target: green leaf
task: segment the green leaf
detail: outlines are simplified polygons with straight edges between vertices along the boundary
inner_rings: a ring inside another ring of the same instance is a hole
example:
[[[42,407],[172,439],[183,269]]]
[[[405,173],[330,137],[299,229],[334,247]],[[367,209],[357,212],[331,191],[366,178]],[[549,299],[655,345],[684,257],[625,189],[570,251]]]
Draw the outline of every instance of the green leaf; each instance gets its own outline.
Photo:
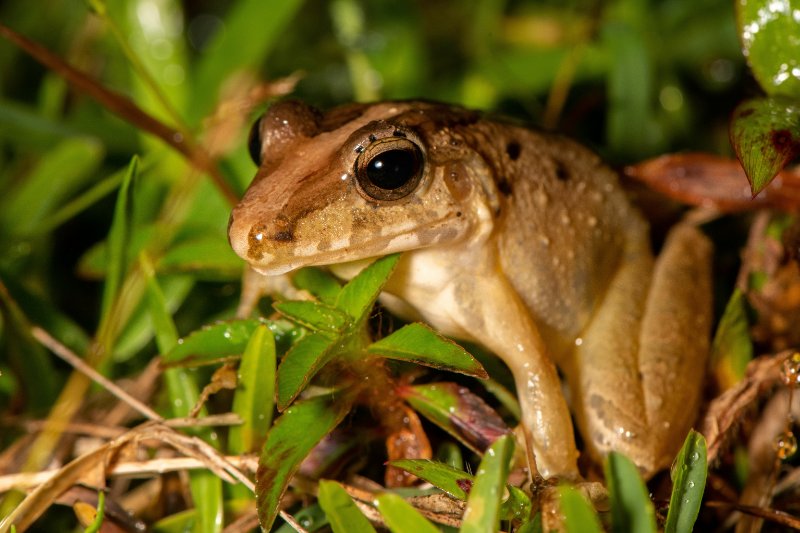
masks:
[[[103,155],[103,147],[93,138],[73,138],[65,140],[54,146],[44,155],[36,167],[24,179],[19,181],[19,185],[0,198],[0,228],[16,236],[26,236],[36,231],[42,220],[53,212],[75,192],[82,188],[98,167]]]
[[[321,396],[299,402],[287,409],[277,420],[268,433],[266,442],[262,450],[256,475],[256,496],[259,520],[262,528],[268,532],[278,512],[278,506],[291,478],[299,467],[301,462],[318,442],[335,428],[348,412],[353,400],[345,394],[337,394],[334,401],[332,396]]]
[[[95,519],[93,521],[89,526],[84,529],[84,533],[98,533],[101,529],[104,520],[105,512],[105,494],[102,490],[98,492],[98,500]]]
[[[393,254],[378,259],[364,269],[344,286],[337,297],[335,307],[349,314],[356,323],[360,322],[365,319],[389,277],[394,270],[401,254]]]
[[[444,370],[458,372],[480,378],[488,378],[488,375],[479,362],[472,357],[467,351],[452,341],[440,335],[427,326],[419,323],[414,323],[405,326],[386,337],[370,345],[368,351],[388,358],[416,363]]]
[[[278,409],[282,411],[291,403],[329,359],[330,351],[339,340],[317,333],[313,333],[298,341],[284,357],[278,369],[277,385],[278,391]]]
[[[242,261],[232,250],[227,241],[223,237],[205,236],[182,242],[170,247],[158,263],[159,271],[164,273],[173,272],[197,272],[209,274],[215,278],[230,279],[237,279],[241,276],[242,268]]]
[[[569,486],[564,485],[559,487],[560,505],[561,511],[564,516],[564,526],[567,533],[602,533],[603,531],[598,517],[595,511],[584,495],[578,490]],[[616,524],[614,530],[617,531]]]
[[[383,493],[377,497],[373,503],[383,518],[391,532],[396,533],[406,533],[410,532],[419,533],[439,533],[439,530],[418,512],[414,507],[409,504],[401,497],[392,493]]]
[[[742,45],[742,50],[754,75],[764,90],[769,94],[779,94],[800,98],[800,37],[800,17],[796,16],[800,9],[800,0],[785,0],[776,3],[769,0],[740,0],[735,2],[738,27]]]
[[[460,531],[464,533],[479,533],[491,531],[498,531],[500,518],[501,503],[503,496],[510,463],[513,456],[514,446],[514,437],[510,435],[504,435],[499,438],[486,450],[475,477],[474,483],[470,492]]]
[[[223,81],[231,79],[232,74],[242,70],[257,71],[265,58],[303,2],[299,0],[243,0],[236,3],[230,10],[225,19],[223,27],[218,30],[207,46],[196,69],[197,73],[194,80],[194,101],[191,109],[193,122],[203,117],[212,110],[220,95],[219,91]]]
[[[203,533],[215,533],[221,530],[223,511],[222,480],[212,472],[205,470],[190,472],[190,488],[196,511],[197,522],[196,531]],[[143,253],[139,260],[147,282],[147,301],[156,334],[156,339],[159,349],[163,354],[178,343],[177,330],[166,308],[165,300],[156,279],[151,264]],[[172,368],[164,371],[164,380],[169,397],[172,415],[176,417],[187,417],[199,398],[199,392],[197,384],[190,373],[186,369]],[[210,428],[205,427],[189,431],[214,445],[217,440]],[[202,409],[199,416],[205,416],[206,410]]]
[[[648,491],[634,463],[621,454],[612,451],[608,456],[605,463],[605,475],[611,499],[612,530],[616,532],[637,533],[654,533],[656,529],[654,507],[648,496]]]
[[[374,533],[375,531],[369,521],[354,503],[350,496],[338,483],[332,481],[320,480],[319,485],[318,499],[329,520],[333,533]]]
[[[319,268],[313,267],[309,267],[298,270],[293,276],[292,279],[293,284],[299,289],[306,290],[315,296],[322,302],[330,305],[334,305],[341,289],[341,285],[336,278],[327,272]]]
[[[714,337],[711,350],[710,365],[717,382],[722,390],[727,389],[739,382],[745,375],[746,366],[753,359],[753,350],[745,307],[744,297],[739,289],[735,289],[728,302],[718,326]]]
[[[138,157],[134,156],[131,161],[117,197],[112,223],[108,239],[108,265],[102,299],[101,320],[106,321],[110,319],[109,313],[121,284],[126,268],[126,251],[130,234],[130,219],[132,210],[131,199],[133,191],[133,184],[136,180],[138,172]]]
[[[688,434],[671,470],[671,475],[673,487],[664,533],[690,533],[693,529],[702,501],[707,475],[707,450],[705,437],[701,434],[693,430]]]
[[[234,454],[250,453],[261,447],[271,424],[274,404],[276,358],[274,337],[266,325],[260,325],[254,332],[243,353],[238,372],[238,385],[234,396],[232,410],[242,418],[242,424],[231,428],[229,434],[229,451]]]
[[[453,383],[434,383],[410,387],[401,387],[397,391],[415,410],[446,431],[472,450],[480,453],[499,437],[511,431],[499,415],[478,396],[472,393],[466,388]]]
[[[743,101],[734,111],[730,126],[731,143],[747,175],[754,196],[763,190],[783,167],[800,153],[800,102],[784,97],[776,96]]]
[[[222,321],[195,331],[177,342],[163,357],[164,363],[173,363],[192,357],[192,361],[203,360],[211,360],[226,356],[242,354],[254,330],[265,322],[257,319],[244,319],[242,320]]]
[[[440,489],[456,499],[466,500],[474,479],[473,475],[443,463],[421,459],[402,459],[389,462],[390,465],[404,470],[418,477]]]
[[[314,330],[333,333],[337,333],[347,328],[350,324],[350,320],[347,314],[340,310],[321,303],[306,301],[285,301],[274,304],[273,307],[280,313],[286,317],[302,325]]]

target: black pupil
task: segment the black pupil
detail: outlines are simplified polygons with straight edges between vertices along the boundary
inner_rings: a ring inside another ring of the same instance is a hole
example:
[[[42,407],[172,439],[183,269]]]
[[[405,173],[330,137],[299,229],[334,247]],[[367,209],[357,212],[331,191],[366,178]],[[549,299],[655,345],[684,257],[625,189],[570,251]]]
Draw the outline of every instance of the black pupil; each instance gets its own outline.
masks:
[[[414,177],[418,170],[419,160],[415,152],[409,149],[395,149],[388,150],[377,155],[370,160],[366,168],[367,176],[372,184],[382,189],[391,190],[397,189],[401,187]]]
[[[260,127],[261,123],[261,119],[258,119],[251,128],[248,140],[248,148],[251,159],[258,166],[260,166],[262,161],[261,152],[262,148],[261,129]]]

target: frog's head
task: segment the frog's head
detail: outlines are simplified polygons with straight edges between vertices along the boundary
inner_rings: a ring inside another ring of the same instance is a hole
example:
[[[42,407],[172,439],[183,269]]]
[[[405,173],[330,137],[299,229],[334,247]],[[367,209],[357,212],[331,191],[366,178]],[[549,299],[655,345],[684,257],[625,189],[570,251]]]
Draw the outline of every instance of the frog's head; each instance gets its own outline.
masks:
[[[470,147],[475,143],[465,140],[463,127],[478,120],[477,114],[460,108],[424,102],[395,102],[339,107],[324,115],[304,104],[288,100],[274,105],[254,125],[250,139],[250,152],[259,167],[257,175],[229,220],[229,239],[234,251],[256,269],[267,274],[280,274],[303,266],[331,264],[453,242],[464,237],[476,222],[476,203],[483,204],[476,196],[476,175],[490,172],[482,157]]]

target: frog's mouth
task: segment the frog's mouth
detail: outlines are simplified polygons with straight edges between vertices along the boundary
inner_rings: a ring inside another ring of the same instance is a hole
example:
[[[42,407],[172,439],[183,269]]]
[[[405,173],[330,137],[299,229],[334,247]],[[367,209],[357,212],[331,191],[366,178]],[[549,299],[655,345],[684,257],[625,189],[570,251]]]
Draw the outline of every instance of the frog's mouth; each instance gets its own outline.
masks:
[[[368,235],[357,233],[325,239],[325,232],[316,232],[303,228],[292,228],[279,224],[268,227],[263,224],[254,224],[247,228],[240,227],[233,216],[230,224],[229,237],[230,243],[235,252],[259,272],[266,275],[280,275],[307,266],[321,266],[348,262],[451,242],[460,238],[463,233],[455,228],[450,222],[458,218],[458,213],[444,212],[440,218],[421,224],[408,220],[379,235]]]

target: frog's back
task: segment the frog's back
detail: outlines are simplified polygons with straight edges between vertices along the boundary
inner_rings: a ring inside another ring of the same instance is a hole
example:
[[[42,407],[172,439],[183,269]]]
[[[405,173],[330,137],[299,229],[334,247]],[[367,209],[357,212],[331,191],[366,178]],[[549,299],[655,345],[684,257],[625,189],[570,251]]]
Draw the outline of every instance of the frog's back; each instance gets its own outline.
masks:
[[[568,138],[502,124],[506,137],[505,156],[495,178],[503,200],[498,220],[497,237],[499,260],[503,271],[545,332],[559,337],[561,341],[572,343],[589,321],[596,304],[600,301],[625,254],[649,253],[646,223],[628,200],[620,186],[617,174],[602,162],[596,154]]]

